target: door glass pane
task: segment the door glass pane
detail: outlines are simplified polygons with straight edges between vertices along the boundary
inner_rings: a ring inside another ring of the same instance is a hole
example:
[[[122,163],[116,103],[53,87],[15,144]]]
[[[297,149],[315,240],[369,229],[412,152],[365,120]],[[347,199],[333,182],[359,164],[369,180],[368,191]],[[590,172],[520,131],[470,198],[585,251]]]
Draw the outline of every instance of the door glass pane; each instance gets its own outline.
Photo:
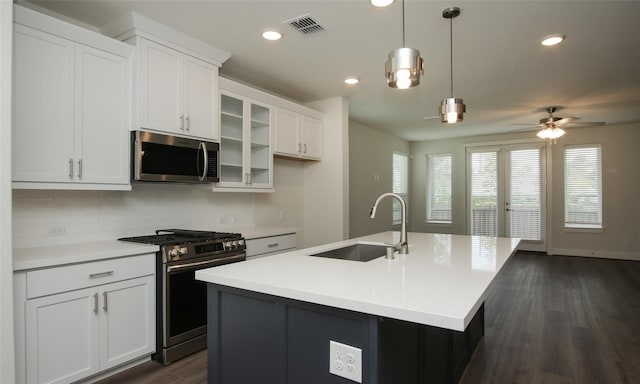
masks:
[[[498,199],[497,155],[497,152],[477,152],[471,153],[471,235],[498,236],[498,219],[497,215]]]
[[[510,237],[520,238],[524,240],[541,240],[541,211],[542,207],[541,198],[541,162],[539,149],[529,149],[525,150],[514,150],[510,151],[509,162],[509,171],[510,182],[509,186],[510,196],[507,197],[507,219],[510,224]]]

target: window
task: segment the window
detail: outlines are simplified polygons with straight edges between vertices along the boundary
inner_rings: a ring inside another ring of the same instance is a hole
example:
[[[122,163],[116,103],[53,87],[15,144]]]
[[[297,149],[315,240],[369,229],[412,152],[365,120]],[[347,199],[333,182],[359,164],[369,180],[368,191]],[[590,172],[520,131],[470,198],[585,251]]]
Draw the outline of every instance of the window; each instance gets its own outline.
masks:
[[[565,227],[574,228],[602,228],[602,210],[601,149],[599,145],[592,145],[588,146],[566,146],[564,152],[564,223]]]
[[[408,155],[393,152],[393,171],[392,184],[393,192],[400,195],[405,201],[405,203],[408,203],[407,197],[408,191]],[[393,225],[397,225],[402,223],[401,218],[401,204],[395,199],[393,199]]]
[[[452,223],[452,202],[451,198],[452,184],[452,154],[428,154],[427,159],[427,222],[434,223]]]

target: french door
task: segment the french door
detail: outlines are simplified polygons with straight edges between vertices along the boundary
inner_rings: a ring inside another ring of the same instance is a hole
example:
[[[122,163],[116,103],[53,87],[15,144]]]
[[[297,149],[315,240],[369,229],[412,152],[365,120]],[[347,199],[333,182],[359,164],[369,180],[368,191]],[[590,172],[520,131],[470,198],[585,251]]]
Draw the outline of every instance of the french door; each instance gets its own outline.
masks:
[[[546,242],[545,229],[546,217],[545,168],[546,170],[544,143],[531,143],[529,144],[506,145],[486,147],[468,147],[467,152],[468,186],[468,226],[470,235],[511,237],[523,239],[519,249],[535,251],[546,251]]]

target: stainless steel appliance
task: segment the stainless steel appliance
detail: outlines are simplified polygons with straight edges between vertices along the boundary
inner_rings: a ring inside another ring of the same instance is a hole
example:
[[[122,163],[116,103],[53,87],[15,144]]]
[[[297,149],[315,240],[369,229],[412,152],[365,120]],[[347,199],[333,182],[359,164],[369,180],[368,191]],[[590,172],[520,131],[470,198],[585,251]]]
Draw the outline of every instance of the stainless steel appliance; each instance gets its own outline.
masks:
[[[141,181],[197,183],[219,182],[219,144],[214,142],[141,131],[132,132],[133,171],[132,176],[134,181]]]
[[[195,270],[246,260],[246,246],[241,234],[235,233],[167,229],[156,231],[156,235],[122,238],[118,240],[160,245],[160,249],[157,254],[157,296],[157,330],[156,351],[154,359],[166,365],[195,352],[206,348],[207,319],[206,284],[195,280]]]

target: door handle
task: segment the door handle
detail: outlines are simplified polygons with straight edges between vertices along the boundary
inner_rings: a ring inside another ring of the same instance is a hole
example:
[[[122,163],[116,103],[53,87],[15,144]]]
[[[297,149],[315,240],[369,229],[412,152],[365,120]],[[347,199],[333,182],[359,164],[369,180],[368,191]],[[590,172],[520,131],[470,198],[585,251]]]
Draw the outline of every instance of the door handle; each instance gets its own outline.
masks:
[[[186,131],[190,131],[190,117],[188,114],[185,119],[186,121]]]
[[[94,301],[94,307],[93,312],[96,314],[98,314],[98,302],[99,298],[98,297],[98,293],[96,293],[93,295]]]
[[[104,312],[107,312],[108,308],[108,294],[105,290],[105,292],[103,292],[104,305],[103,308]]]
[[[180,121],[180,125],[179,129],[184,131],[185,123],[184,115],[180,115],[179,117]]]
[[[82,159],[79,159],[78,162],[78,178],[81,179],[82,177]]]
[[[199,146],[199,150],[203,150],[203,158],[204,162],[203,173],[199,178],[200,181],[204,181],[208,173],[208,151],[205,142],[200,142]]]
[[[73,179],[73,170],[74,166],[73,164],[73,160],[71,157],[68,162],[69,166],[69,178],[72,179]]]

